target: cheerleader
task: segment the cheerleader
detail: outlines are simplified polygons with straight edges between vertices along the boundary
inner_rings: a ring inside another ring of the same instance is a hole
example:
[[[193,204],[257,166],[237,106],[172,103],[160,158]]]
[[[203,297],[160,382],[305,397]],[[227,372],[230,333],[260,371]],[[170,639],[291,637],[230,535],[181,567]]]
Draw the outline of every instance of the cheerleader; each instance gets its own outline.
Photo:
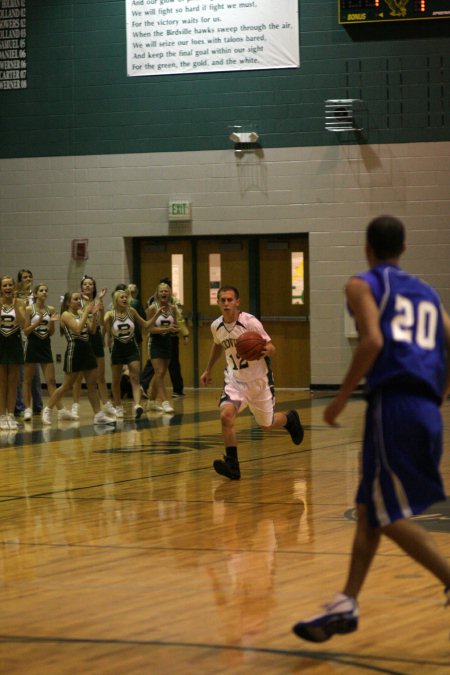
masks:
[[[67,339],[67,347],[64,359],[64,379],[62,385],[54,391],[42,413],[42,424],[51,424],[51,410],[60,400],[66,392],[70,390],[81,372],[84,376],[87,386],[88,398],[94,412],[94,424],[114,424],[115,420],[107,416],[101,408],[97,387],[97,362],[89,338],[89,333],[95,333],[97,326],[97,313],[100,308],[101,301],[107,290],[103,288],[99,295],[99,300],[90,302],[81,307],[81,294],[77,292],[69,292],[65,294],[61,308],[61,329]]]
[[[33,274],[29,269],[21,268],[17,274],[17,282],[16,286],[18,299],[24,300],[25,307],[34,302],[34,296],[32,288],[33,280]],[[42,392],[39,369],[36,365],[31,387],[33,407],[33,413],[41,413],[43,407]],[[23,414],[26,406],[24,400],[23,392],[24,378],[24,368],[20,368],[20,373],[17,394],[17,398],[15,406],[15,415]],[[22,330],[22,341],[24,353],[26,348],[26,336]]]
[[[14,280],[11,276],[5,275],[0,278],[0,430],[17,430],[18,424],[14,417],[14,413],[20,369],[24,362],[21,334],[21,330],[25,322],[25,303],[16,297],[16,292]]]
[[[45,305],[48,295],[48,288],[46,284],[38,284],[34,290],[35,303],[28,304],[25,310],[25,323],[23,331],[26,337],[24,376],[24,399],[25,403],[24,420],[31,421],[33,412],[31,407],[32,391],[32,381],[38,364],[40,365],[46,382],[50,397],[56,389],[55,374],[50,338],[54,334],[55,323],[59,318],[59,314],[55,313],[54,307]],[[60,398],[56,404],[58,411],[58,420],[73,420],[78,419],[71,412],[63,407],[62,401]]]
[[[115,416],[115,411],[114,407],[109,399],[109,395],[105,377],[105,356],[102,332],[102,328],[104,321],[104,307],[103,302],[100,302],[97,316],[97,326],[94,333],[90,333],[89,337],[93,351],[97,361],[97,385],[104,412],[108,415]],[[95,300],[97,296],[97,292],[96,281],[92,276],[84,275],[81,280],[80,288],[81,292],[81,306]],[[79,403],[83,376],[80,374],[75,383],[73,390],[73,398],[72,413],[77,416],[79,415]]]
[[[138,325],[144,329],[148,328],[149,322],[144,320],[130,304],[129,291],[119,290],[113,293],[113,309],[106,311],[104,323],[106,342],[111,351],[112,393],[117,417],[123,417],[124,413],[121,397],[120,384],[123,368],[127,366],[134,402],[134,414],[136,419],[140,418],[143,412],[143,408],[140,402],[141,397],[140,380],[140,352],[136,337],[136,329]]]
[[[151,382],[151,388],[149,408],[153,410],[158,410],[168,413],[173,413],[174,409],[169,402],[165,386],[165,377],[169,365],[171,353],[171,342],[172,336],[177,334],[180,330],[176,320],[177,312],[175,305],[170,303],[172,291],[169,285],[163,282],[158,285],[151,304],[147,310],[147,318],[149,322],[150,335],[148,351],[154,370],[154,375]]]

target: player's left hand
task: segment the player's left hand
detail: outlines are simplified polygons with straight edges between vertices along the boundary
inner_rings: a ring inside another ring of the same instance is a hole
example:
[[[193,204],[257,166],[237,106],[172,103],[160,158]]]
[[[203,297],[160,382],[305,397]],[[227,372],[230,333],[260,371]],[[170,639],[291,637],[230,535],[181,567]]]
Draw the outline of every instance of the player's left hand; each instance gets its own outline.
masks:
[[[200,377],[200,382],[205,386],[206,386],[212,382],[212,378],[211,378],[208,370],[205,370]]]
[[[338,427],[341,425],[336,422],[336,419],[342,411],[345,406],[346,402],[342,402],[339,398],[335,397],[331,402],[324,410],[323,418],[326,423],[333,427]]]

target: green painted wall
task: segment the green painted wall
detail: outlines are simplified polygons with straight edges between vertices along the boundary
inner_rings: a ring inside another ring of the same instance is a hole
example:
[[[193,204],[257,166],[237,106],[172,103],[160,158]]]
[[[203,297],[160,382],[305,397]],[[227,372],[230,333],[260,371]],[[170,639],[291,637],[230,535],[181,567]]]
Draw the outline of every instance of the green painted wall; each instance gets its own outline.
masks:
[[[9,157],[207,150],[229,148],[227,126],[251,121],[257,124],[264,147],[314,146],[354,141],[353,135],[346,138],[324,131],[324,100],[328,98],[362,98],[367,108],[361,140],[367,144],[450,140],[450,20],[346,26],[337,25],[337,0],[300,0],[300,31],[301,69],[214,73],[174,76],[126,77],[125,0],[27,0],[27,30],[28,89],[0,92],[0,157]]]

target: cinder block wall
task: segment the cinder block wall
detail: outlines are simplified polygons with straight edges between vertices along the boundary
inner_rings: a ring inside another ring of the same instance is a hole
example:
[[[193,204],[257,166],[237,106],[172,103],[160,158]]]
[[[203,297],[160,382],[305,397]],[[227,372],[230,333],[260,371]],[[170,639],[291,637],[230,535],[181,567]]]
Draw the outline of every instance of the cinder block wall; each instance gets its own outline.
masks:
[[[312,385],[339,383],[348,361],[351,346],[344,334],[342,285],[350,274],[365,266],[362,235],[368,219],[384,211],[403,217],[408,227],[409,245],[404,266],[435,284],[449,307],[450,211],[449,40],[444,21],[420,22],[420,26],[397,25],[338,27],[335,0],[300,2],[301,68],[290,70],[127,78],[125,66],[125,2],[45,0],[28,4],[28,89],[0,94],[0,241],[4,255],[1,273],[16,273],[20,267],[31,267],[37,280],[47,280],[54,304],[65,290],[78,286],[82,273],[93,273],[100,286],[111,287],[131,276],[129,241],[138,236],[172,236],[165,212],[169,198],[189,197],[194,203],[194,218],[187,235],[308,232],[310,236],[311,337]],[[323,102],[325,98],[361,98],[366,104],[365,129],[361,135],[338,136],[324,130]],[[228,139],[228,125],[249,122],[257,124],[263,146],[263,156],[249,155],[237,160]],[[89,238],[89,261],[74,264],[69,250],[72,238]],[[65,346],[55,338],[55,353]]]

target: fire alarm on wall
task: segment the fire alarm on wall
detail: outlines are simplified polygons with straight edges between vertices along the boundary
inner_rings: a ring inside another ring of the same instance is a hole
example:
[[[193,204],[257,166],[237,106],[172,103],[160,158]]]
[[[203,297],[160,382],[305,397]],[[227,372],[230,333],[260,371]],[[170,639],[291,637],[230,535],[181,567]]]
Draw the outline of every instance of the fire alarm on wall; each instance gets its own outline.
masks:
[[[75,260],[88,260],[88,239],[77,239],[72,241],[72,258]]]

